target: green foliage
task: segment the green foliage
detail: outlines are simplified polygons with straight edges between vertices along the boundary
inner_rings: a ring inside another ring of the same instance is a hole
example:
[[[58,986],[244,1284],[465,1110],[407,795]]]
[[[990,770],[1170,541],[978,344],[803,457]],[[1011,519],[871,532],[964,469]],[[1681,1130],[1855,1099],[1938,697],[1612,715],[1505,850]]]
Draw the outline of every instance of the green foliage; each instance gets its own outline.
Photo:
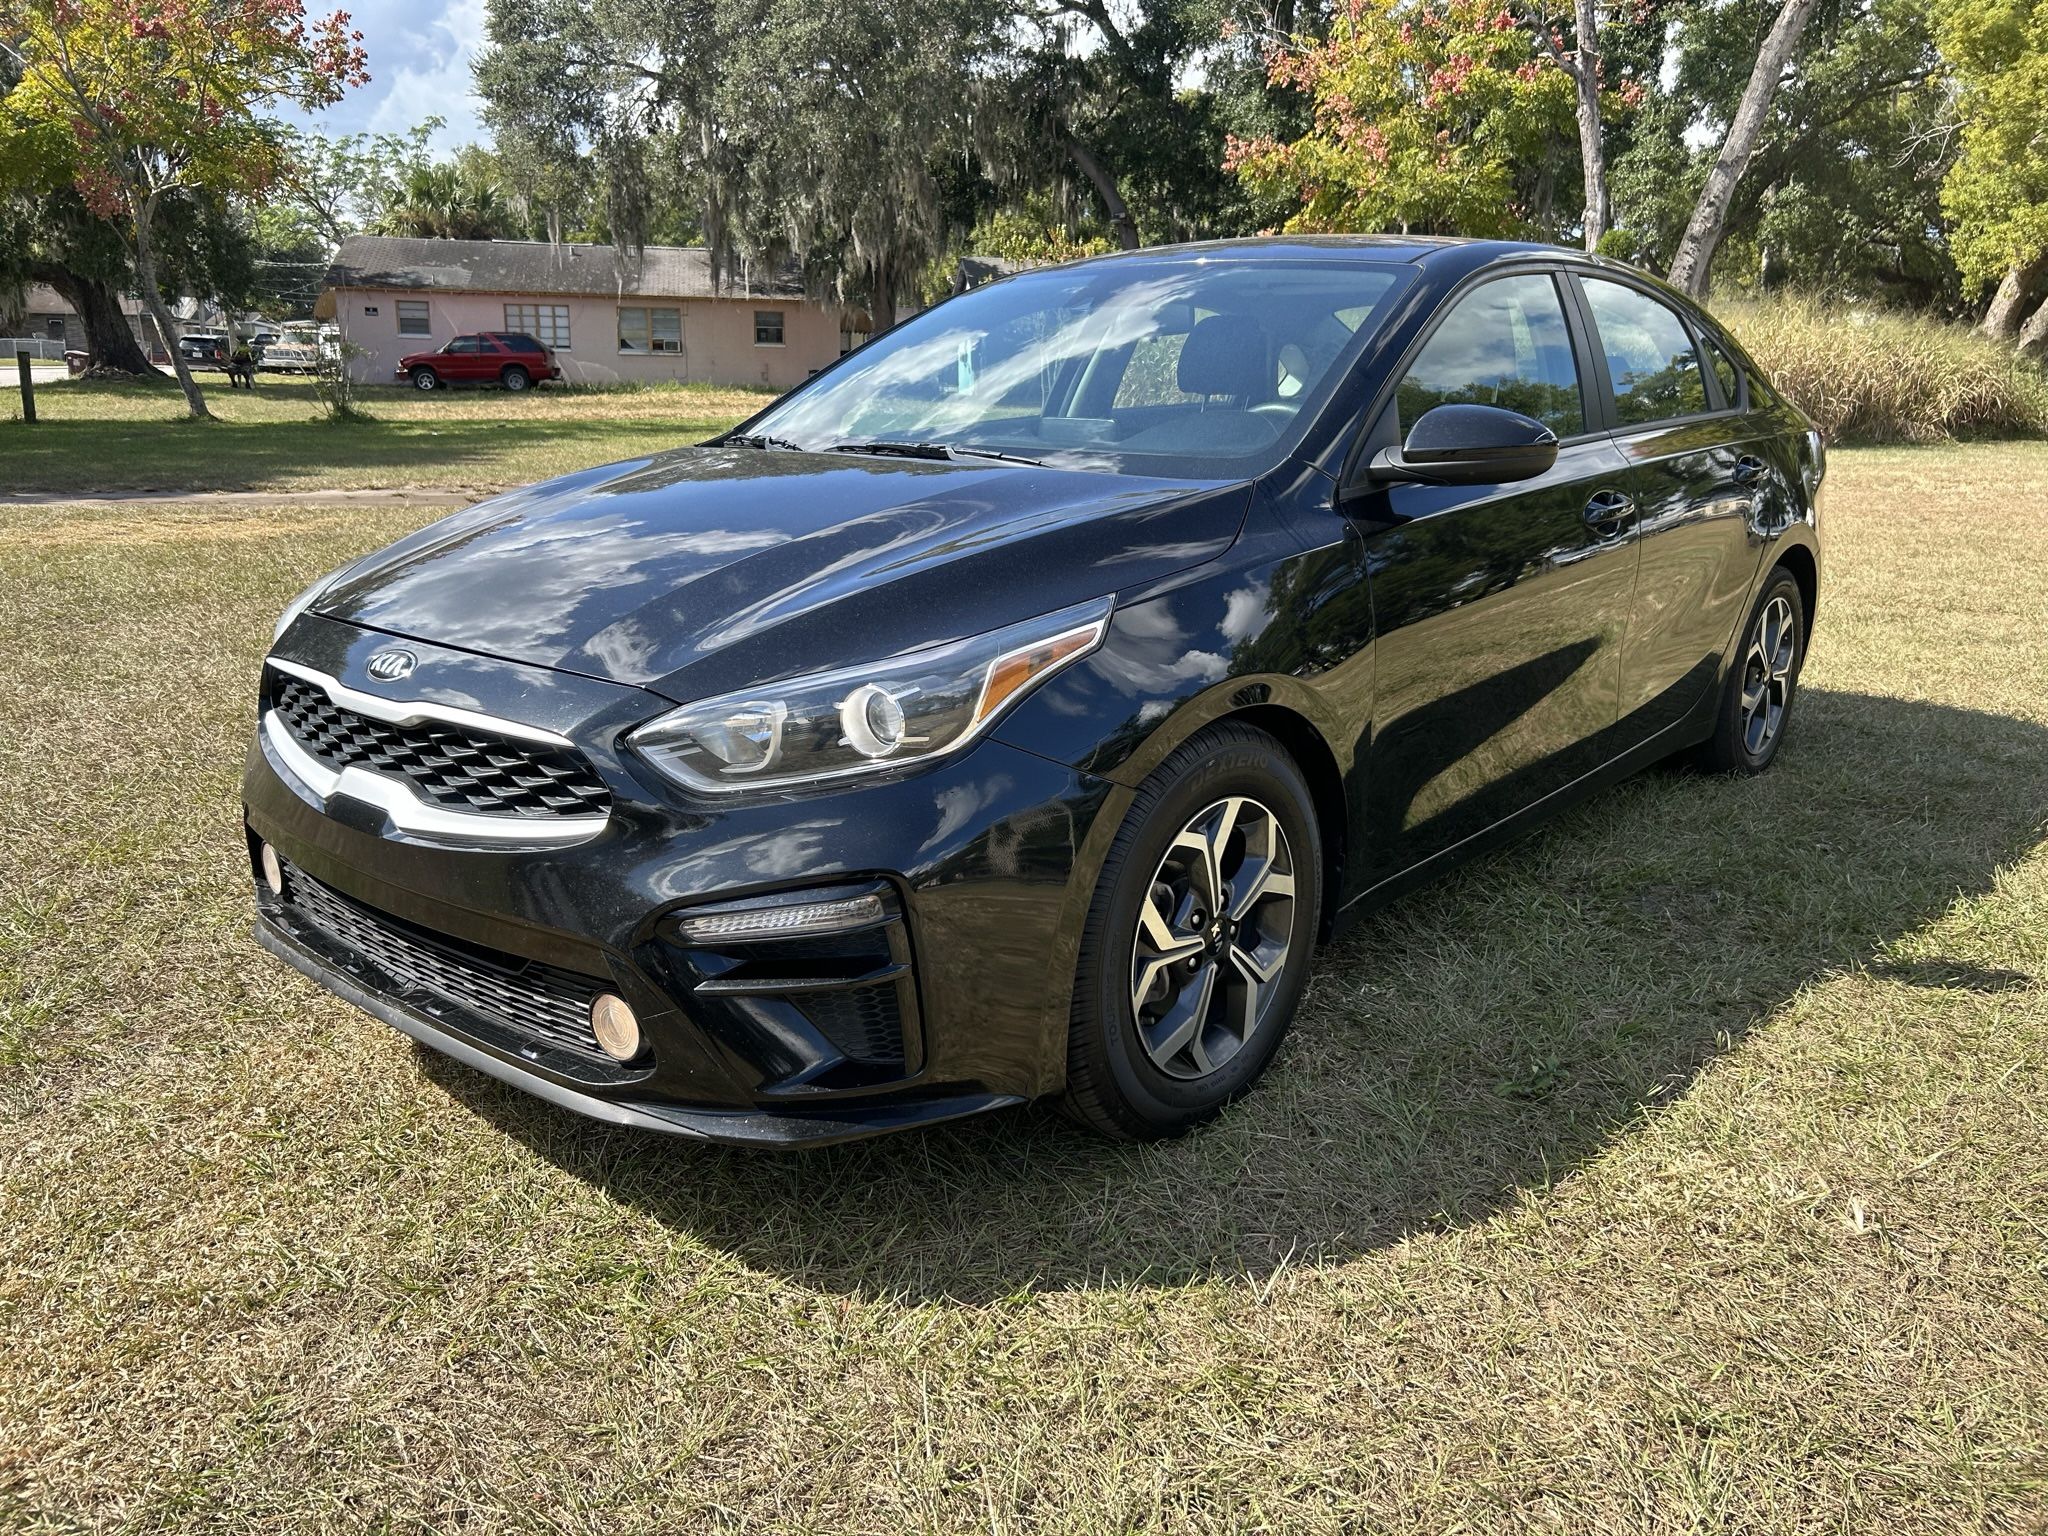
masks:
[[[2010,267],[2030,262],[2048,251],[2048,140],[2042,133],[2048,118],[2048,0],[1945,0],[1937,22],[1940,44],[1957,82],[1961,149],[1942,189],[1942,205],[1953,225],[1952,247],[1956,263],[1974,287],[1996,284]]]
[[[1000,15],[996,0],[859,0],[827,10],[805,0],[721,1],[684,9],[658,0],[491,0],[490,47],[477,68],[489,120],[500,135],[512,135],[535,171],[588,156],[598,173],[603,220],[615,238],[631,243],[649,238],[660,205],[690,207],[726,274],[792,253],[803,261],[815,287],[870,306],[884,323],[946,240],[940,188],[948,148],[964,145],[970,80],[992,47]]]
[[[496,239],[511,233],[515,217],[494,180],[489,179],[490,166],[473,158],[468,161],[432,162],[406,167],[373,224],[377,234],[454,239]]]
[[[1974,436],[2038,436],[2048,432],[2048,382],[2039,369],[1973,329],[1926,316],[1879,309],[1853,309],[1812,296],[1785,294],[1715,306],[1718,314],[1785,395],[1804,409],[1831,440],[1867,443],[1915,442]]]
[[[1504,236],[1543,230],[1551,221],[1550,190],[1573,132],[1573,88],[1565,73],[1537,55],[1531,38],[1497,0],[1350,0],[1324,40],[1300,38],[1271,60],[1271,81],[1302,91],[1312,103],[1312,125],[1299,139],[1232,140],[1227,163],[1257,195],[1295,205],[1286,226],[1297,231],[1384,231]]]
[[[1810,288],[1922,306],[1944,304],[1956,295],[1956,280],[1942,240],[1939,187],[1952,147],[1948,101],[1922,0],[1823,0],[1776,97],[1756,155],[1737,189],[1712,273],[1717,289]],[[1607,67],[1628,69],[1640,93],[1639,109],[1609,124],[1610,188],[1617,223],[1635,234],[1644,265],[1668,266],[1746,83],[1759,41],[1778,13],[1778,0],[1738,0],[1715,6],[1652,0],[1616,14],[1602,31]]]

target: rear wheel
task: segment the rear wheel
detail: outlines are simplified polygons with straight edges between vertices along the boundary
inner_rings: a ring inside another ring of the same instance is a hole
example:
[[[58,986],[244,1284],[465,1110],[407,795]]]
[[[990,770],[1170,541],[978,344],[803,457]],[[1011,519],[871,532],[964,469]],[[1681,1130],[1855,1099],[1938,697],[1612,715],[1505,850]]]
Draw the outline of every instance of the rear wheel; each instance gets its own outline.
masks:
[[[1277,741],[1252,727],[1226,724],[1205,732],[1178,750],[1142,786],[1105,863],[1083,937],[1070,1029],[1066,1111],[1097,1132],[1125,1140],[1174,1136],[1209,1119],[1252,1086],[1273,1056],[1303,992],[1319,916],[1321,849],[1313,801],[1300,772]]]
[[[431,368],[420,367],[414,369],[410,375],[411,383],[415,389],[424,392],[430,392],[441,387],[441,379]]]
[[[1794,575],[1781,567],[1767,577],[1726,682],[1713,738],[1701,750],[1701,765],[1714,771],[1756,774],[1770,766],[1782,746],[1805,652],[1806,620],[1803,596]]]
[[[502,384],[507,391],[518,392],[526,390],[532,382],[531,377],[525,368],[515,365],[504,369],[501,375]]]

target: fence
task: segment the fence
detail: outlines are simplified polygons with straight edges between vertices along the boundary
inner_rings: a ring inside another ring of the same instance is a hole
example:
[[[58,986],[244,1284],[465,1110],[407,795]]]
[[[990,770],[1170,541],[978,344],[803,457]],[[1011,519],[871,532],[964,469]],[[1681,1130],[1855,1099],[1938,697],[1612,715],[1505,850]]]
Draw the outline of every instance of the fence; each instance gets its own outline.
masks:
[[[19,351],[27,350],[33,359],[41,361],[63,361],[67,344],[62,339],[29,337],[25,338],[0,338],[0,363],[11,363]]]

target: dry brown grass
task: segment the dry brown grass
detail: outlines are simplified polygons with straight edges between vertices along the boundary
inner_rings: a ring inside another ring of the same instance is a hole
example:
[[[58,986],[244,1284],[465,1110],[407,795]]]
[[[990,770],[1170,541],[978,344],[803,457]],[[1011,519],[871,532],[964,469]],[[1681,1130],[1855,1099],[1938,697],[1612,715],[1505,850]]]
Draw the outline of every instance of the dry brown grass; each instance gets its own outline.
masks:
[[[591,1127],[429,1056],[265,959],[252,945],[234,798],[254,670],[273,612],[299,583],[420,515],[342,510],[291,536],[105,543],[74,536],[102,512],[0,513],[33,533],[0,551],[0,1525],[19,1530],[769,1532],[2031,1531],[2048,1510],[2048,628],[2048,448],[1837,454],[1821,627],[1787,754],[1760,782],[1651,774],[1383,915],[1322,961],[1306,1012],[1265,1087],[1217,1127],[1170,1147],[1108,1148],[1037,1112],[797,1158],[703,1150]]]
[[[1932,442],[1955,438],[2048,435],[2048,381],[2037,366],[1968,327],[1922,315],[1873,309],[1853,310],[1796,294],[1716,305],[1716,311],[1787,396],[1797,402],[1832,441],[1868,444]]]

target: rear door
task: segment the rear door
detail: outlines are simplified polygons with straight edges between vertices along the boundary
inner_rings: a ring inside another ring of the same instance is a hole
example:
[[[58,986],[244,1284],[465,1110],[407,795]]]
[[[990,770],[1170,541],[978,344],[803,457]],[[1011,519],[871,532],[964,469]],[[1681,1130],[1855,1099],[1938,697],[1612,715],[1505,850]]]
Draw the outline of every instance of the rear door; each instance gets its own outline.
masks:
[[[1647,287],[1603,276],[1575,276],[1595,345],[1594,367],[1614,426],[1614,443],[1626,457],[1639,514],[1641,561],[1621,667],[1621,716],[1632,745],[1678,723],[1714,684],[1719,662],[1748,601],[1763,547],[1754,525],[1758,497],[1767,479],[1766,449],[1746,412],[1739,369],[1673,305]]]
[[[1562,443],[1553,469],[1529,481],[1485,486],[1389,485],[1360,504],[1375,617],[1376,703],[1368,798],[1368,854],[1374,879],[1391,877],[1528,807],[1611,757],[1620,690],[1620,658],[1636,577],[1637,549],[1627,463],[1590,406],[1592,382],[1572,320],[1574,305],[1557,274],[1543,269],[1490,278],[1457,296],[1407,365],[1394,400],[1368,440],[1373,447],[1398,443],[1424,410],[1443,403],[1480,403],[1513,409],[1550,425]]]

